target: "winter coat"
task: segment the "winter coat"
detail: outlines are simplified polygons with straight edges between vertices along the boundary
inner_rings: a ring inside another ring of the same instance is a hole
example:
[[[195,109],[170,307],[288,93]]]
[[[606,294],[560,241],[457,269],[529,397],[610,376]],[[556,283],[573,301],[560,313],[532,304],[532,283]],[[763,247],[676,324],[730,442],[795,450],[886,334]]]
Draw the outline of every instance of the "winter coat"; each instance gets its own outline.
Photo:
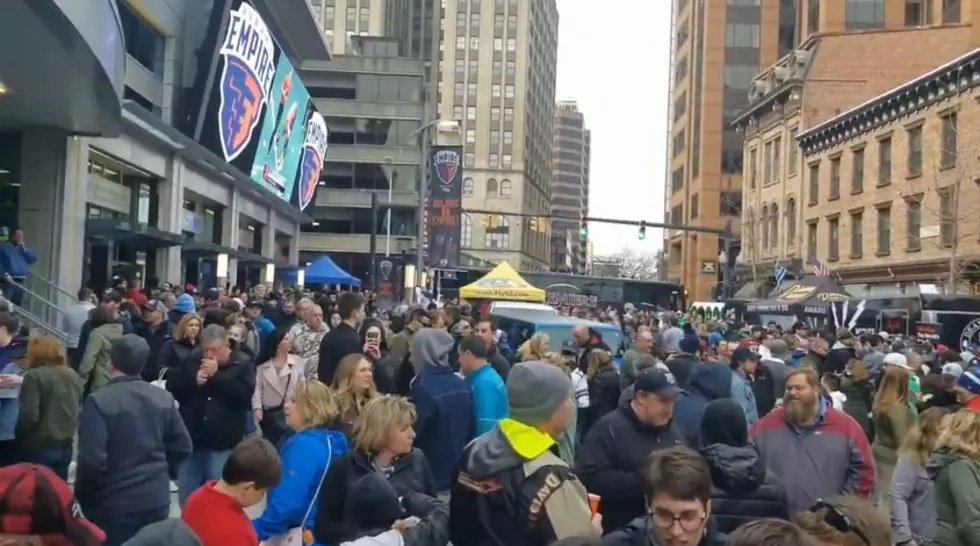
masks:
[[[695,449],[700,448],[700,435],[701,419],[706,405],[713,400],[731,397],[732,373],[728,366],[720,364],[708,363],[702,363],[692,372],[688,386],[679,394],[674,403],[673,414],[674,422],[679,426],[685,437],[687,444]]]
[[[409,511],[414,512],[421,510],[426,515],[422,519],[415,517],[408,518],[409,527],[403,530],[389,529],[374,535],[361,537],[355,540],[342,543],[341,546],[446,546],[449,541],[449,510],[447,505],[438,499],[433,498],[417,493],[411,493],[403,498],[402,503],[412,507]]]
[[[683,389],[687,388],[694,372],[702,363],[696,356],[685,353],[676,353],[668,358],[665,362],[665,364],[675,379],[679,387]]]
[[[280,482],[268,491],[264,512],[251,522],[260,542],[299,526],[312,530],[317,509],[316,491],[329,465],[343,456],[348,450],[347,440],[342,433],[325,428],[318,427],[301,430],[288,437],[281,443],[280,456],[283,472]],[[309,518],[303,521],[308,512]]]
[[[78,372],[82,379],[83,385],[88,393],[93,392],[109,383],[111,378],[109,368],[109,354],[113,346],[121,340],[124,334],[124,326],[119,323],[108,323],[99,326],[91,331],[86,345]]]
[[[859,381],[855,381],[849,378],[845,377],[842,382],[840,392],[844,394],[847,398],[843,405],[843,411],[855,420],[870,439],[874,437],[874,428],[869,415],[872,407],[873,399],[870,382],[866,379]]]
[[[743,524],[754,520],[766,518],[789,519],[784,488],[779,480],[772,472],[768,472],[755,446],[736,447],[720,444],[713,444],[702,449],[701,453],[708,465],[712,478],[711,513],[716,522],[718,531],[727,535]]]
[[[55,364],[42,364],[33,366],[24,374],[20,394],[20,404],[15,436],[21,448],[28,450],[52,448],[60,448],[72,445],[79,421],[82,385],[76,373],[67,366]]]
[[[597,371],[595,375],[588,380],[590,405],[586,413],[588,415],[587,422],[579,425],[585,427],[585,432],[589,428],[606,414],[615,410],[619,405],[619,399],[621,392],[619,374],[613,364],[608,364]]]
[[[143,377],[151,381],[161,378],[161,373],[166,379],[166,375],[162,371],[177,368],[189,357],[195,346],[187,340],[178,340],[174,338],[170,338],[162,347],[155,359],[151,354],[151,359],[144,370]]]
[[[895,465],[898,460],[898,450],[910,429],[915,426],[916,416],[906,404],[897,404],[887,412],[881,415],[876,415],[873,420],[875,430],[874,441],[871,447],[876,462],[880,464]]]
[[[602,546],[662,546],[661,542],[653,535],[652,523],[649,517],[642,517],[634,520],[628,524],[604,536],[602,540]],[[703,537],[695,546],[724,546],[727,542],[727,538],[716,530],[713,517],[709,517]]]
[[[980,461],[963,453],[944,451],[935,454],[926,469],[935,483],[937,529],[933,541],[933,546],[980,546]]]

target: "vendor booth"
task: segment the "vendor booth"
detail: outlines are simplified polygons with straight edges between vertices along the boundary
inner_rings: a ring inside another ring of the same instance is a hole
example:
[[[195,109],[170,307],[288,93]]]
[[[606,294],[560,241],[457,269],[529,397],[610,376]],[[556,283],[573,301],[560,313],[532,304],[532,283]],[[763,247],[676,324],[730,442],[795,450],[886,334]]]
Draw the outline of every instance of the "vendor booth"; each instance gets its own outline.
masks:
[[[691,304],[690,312],[707,320],[722,320],[725,316],[725,310],[726,304],[721,302],[695,302]]]
[[[302,272],[303,282],[304,285],[334,285],[359,286],[361,283],[360,279],[354,277],[340,267],[328,256],[323,256],[301,270],[285,272],[282,277],[284,282],[291,283],[298,282],[299,272]]]
[[[535,302],[540,303],[546,300],[546,291],[533,286],[522,278],[507,262],[502,262],[480,279],[461,288],[459,292],[460,298],[465,300],[514,301]]]
[[[856,301],[833,279],[829,277],[808,276],[781,290],[776,295],[764,300],[749,303],[746,307],[747,314],[758,315],[758,323],[763,324],[775,322],[786,329],[797,321],[803,321],[813,326],[820,327],[830,325],[836,327],[846,327],[849,323],[863,312],[864,301]]]

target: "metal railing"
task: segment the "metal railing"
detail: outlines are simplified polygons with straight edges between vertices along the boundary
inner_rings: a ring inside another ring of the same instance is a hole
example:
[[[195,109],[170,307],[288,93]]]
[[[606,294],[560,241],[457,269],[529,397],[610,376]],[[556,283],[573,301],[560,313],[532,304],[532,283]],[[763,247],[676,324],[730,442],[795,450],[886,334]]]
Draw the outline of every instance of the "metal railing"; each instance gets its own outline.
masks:
[[[49,327],[56,330],[62,330],[65,323],[66,309],[35,291],[28,286],[24,285],[20,285],[20,289],[23,293],[23,297],[19,306],[23,310],[39,321],[43,321]]]
[[[60,329],[46,322],[26,309],[6,301],[8,307],[13,315],[26,322],[28,327],[32,330],[32,335],[39,331],[51,335],[67,346],[68,338],[66,334]]]
[[[78,301],[76,295],[72,294],[55,283],[34,272],[30,272],[25,283],[26,287],[32,291],[53,302],[63,301],[66,306],[74,304]]]

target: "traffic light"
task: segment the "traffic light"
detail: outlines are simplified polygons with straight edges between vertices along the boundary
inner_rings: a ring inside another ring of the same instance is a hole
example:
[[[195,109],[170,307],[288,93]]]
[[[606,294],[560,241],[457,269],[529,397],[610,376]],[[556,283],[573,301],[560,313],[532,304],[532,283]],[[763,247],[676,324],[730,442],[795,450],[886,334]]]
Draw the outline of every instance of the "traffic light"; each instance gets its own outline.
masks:
[[[638,239],[643,240],[645,239],[646,235],[646,222],[641,220],[639,224],[638,237]]]
[[[583,215],[580,222],[580,236],[584,238],[588,236],[588,225],[586,217]]]

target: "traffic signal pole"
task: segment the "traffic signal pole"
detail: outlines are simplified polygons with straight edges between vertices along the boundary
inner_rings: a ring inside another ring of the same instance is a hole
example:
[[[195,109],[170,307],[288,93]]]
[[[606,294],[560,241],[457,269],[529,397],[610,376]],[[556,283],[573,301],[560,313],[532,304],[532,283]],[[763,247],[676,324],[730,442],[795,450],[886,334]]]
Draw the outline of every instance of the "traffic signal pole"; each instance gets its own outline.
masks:
[[[727,298],[731,295],[732,281],[732,270],[734,266],[734,260],[731,254],[731,248],[734,237],[731,220],[726,220],[725,228],[715,228],[711,227],[629,220],[584,216],[572,216],[556,214],[540,214],[507,212],[466,208],[462,212],[470,214],[479,214],[493,216],[502,216],[526,218],[539,218],[551,220],[565,220],[581,222],[585,224],[592,222],[605,224],[622,225],[651,228],[659,228],[678,231],[715,234],[722,239],[726,262],[722,267],[722,284],[723,296]]]

